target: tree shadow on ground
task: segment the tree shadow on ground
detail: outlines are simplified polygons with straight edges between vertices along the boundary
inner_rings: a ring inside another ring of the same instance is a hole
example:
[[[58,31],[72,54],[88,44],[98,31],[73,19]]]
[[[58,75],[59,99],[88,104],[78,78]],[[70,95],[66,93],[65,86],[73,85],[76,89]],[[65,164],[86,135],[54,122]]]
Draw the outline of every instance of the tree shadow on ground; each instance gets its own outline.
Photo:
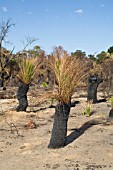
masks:
[[[33,108],[37,108],[33,110],[32,108],[32,111],[33,112],[35,112],[33,113],[40,111],[45,110],[49,108],[54,108],[55,110],[56,105],[51,105],[44,107],[42,107],[38,104],[39,105],[31,105],[28,107]],[[79,101],[74,101],[76,102],[72,102],[70,105],[70,107],[75,107],[77,103],[78,105]],[[26,112],[31,112],[31,110],[29,111]],[[40,107],[38,108],[36,107]]]
[[[39,105],[31,105],[28,107],[33,109],[29,109],[31,110],[26,112],[31,112],[31,111],[35,113],[36,112],[45,110],[49,108],[55,108],[55,106],[53,105],[48,106],[44,107],[40,107]]]
[[[78,128],[72,129],[70,129],[74,131],[66,137],[66,139],[65,146],[66,146],[71,143],[78,138],[88,129],[95,125],[102,124],[103,124],[103,121],[99,119],[100,120],[92,120],[88,121],[81,126],[81,127],[77,129]]]
[[[101,99],[97,100],[97,103],[106,102],[108,100],[104,99]]]

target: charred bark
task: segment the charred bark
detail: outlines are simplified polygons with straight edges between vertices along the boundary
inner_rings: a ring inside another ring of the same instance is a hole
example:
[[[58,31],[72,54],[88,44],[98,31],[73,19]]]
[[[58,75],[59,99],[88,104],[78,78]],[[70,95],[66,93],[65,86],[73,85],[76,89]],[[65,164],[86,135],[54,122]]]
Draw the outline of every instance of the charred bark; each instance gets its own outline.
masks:
[[[5,73],[3,69],[2,70],[0,76],[0,87],[4,87],[4,79]]]
[[[3,87],[3,79],[0,79],[0,87]]]
[[[113,109],[111,109],[109,113],[109,117],[112,118],[113,118]]]
[[[56,105],[55,110],[54,121],[53,126],[52,133],[49,145],[48,144],[48,148],[54,148],[52,149],[64,147],[65,146],[65,142],[67,134],[67,125],[70,109],[70,105],[63,103],[64,104],[60,103]]]
[[[6,87],[5,84],[6,86],[5,81],[7,81],[11,76],[11,71],[10,69],[9,74],[6,73],[5,68],[6,67],[2,68],[2,70],[0,74],[0,87],[2,87],[4,91],[5,89],[6,91]]]
[[[97,89],[99,84],[103,82],[101,75],[100,77],[97,75],[91,75],[88,79],[88,94],[87,99],[88,101],[92,101],[93,103],[97,103]]]
[[[26,111],[26,109],[28,105],[27,97],[27,93],[29,89],[29,85],[27,85],[22,82],[21,82],[18,89],[17,94],[17,98],[19,102],[19,104],[16,109],[18,111]]]

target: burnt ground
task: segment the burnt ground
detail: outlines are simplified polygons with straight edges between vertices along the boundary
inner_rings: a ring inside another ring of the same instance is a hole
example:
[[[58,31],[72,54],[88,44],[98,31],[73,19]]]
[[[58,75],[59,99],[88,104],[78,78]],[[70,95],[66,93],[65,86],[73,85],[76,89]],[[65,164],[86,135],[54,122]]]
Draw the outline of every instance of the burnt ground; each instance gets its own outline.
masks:
[[[66,146],[64,148],[56,149],[48,149],[48,144],[50,139],[54,116],[54,108],[50,108],[50,100],[45,100],[41,103],[40,95],[38,96],[32,96],[32,93],[29,93],[29,106],[26,112],[16,112],[15,109],[17,105],[18,101],[14,98],[15,99],[0,99],[0,169],[3,170],[50,170],[54,169],[61,170],[113,170],[113,122],[110,118],[109,120],[108,117],[110,109],[110,105],[109,101],[105,101],[101,100],[97,103],[92,105],[92,116],[88,117],[82,114],[83,110],[81,103],[87,99],[84,96],[80,97],[76,92],[73,97],[76,102],[76,106],[71,108],[68,124],[68,129]]]

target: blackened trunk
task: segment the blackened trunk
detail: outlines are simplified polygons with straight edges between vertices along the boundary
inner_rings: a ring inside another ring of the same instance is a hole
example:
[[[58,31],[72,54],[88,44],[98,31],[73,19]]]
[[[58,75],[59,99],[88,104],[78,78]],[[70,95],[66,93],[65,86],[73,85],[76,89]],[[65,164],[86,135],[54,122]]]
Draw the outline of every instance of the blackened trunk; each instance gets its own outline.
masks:
[[[2,69],[0,76],[0,87],[4,87],[4,80],[5,72],[3,68]]]
[[[18,89],[17,94],[17,98],[19,102],[19,104],[16,109],[18,111],[26,111],[26,109],[28,105],[27,97],[27,93],[29,89],[29,85],[27,85],[22,82],[21,82]]]
[[[88,80],[88,94],[87,99],[88,101],[92,101],[93,103],[97,103],[97,89],[99,84],[103,82],[102,77],[100,77],[97,75],[93,75],[89,77]]]
[[[64,104],[60,103],[56,105],[55,110],[54,121],[53,126],[52,133],[49,145],[48,144],[48,148],[54,148],[52,149],[64,147],[65,146],[65,142],[67,134],[67,125],[70,109],[70,105],[63,103]]]
[[[109,117],[112,118],[113,118],[113,109],[111,109],[109,113]]]
[[[9,79],[11,75],[11,69],[8,76],[5,70],[5,65],[3,69],[2,67],[2,70],[0,74],[0,87],[3,87],[3,90],[6,90],[5,83],[5,81]]]
[[[4,85],[4,83],[3,79],[0,79],[0,87],[3,87]]]

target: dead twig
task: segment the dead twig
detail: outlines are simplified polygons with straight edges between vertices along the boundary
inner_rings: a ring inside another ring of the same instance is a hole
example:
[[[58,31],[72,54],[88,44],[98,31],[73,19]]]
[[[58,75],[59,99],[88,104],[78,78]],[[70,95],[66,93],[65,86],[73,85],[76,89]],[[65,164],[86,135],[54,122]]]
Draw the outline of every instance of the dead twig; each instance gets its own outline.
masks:
[[[10,128],[10,130],[4,129],[0,129],[0,130],[4,131],[3,130],[11,131],[11,132],[13,135],[16,130],[17,136],[22,137],[24,136],[20,134],[18,129],[16,125],[12,122],[9,123],[7,120],[5,113],[5,111],[4,113],[1,105],[1,112],[4,117],[5,122]]]

